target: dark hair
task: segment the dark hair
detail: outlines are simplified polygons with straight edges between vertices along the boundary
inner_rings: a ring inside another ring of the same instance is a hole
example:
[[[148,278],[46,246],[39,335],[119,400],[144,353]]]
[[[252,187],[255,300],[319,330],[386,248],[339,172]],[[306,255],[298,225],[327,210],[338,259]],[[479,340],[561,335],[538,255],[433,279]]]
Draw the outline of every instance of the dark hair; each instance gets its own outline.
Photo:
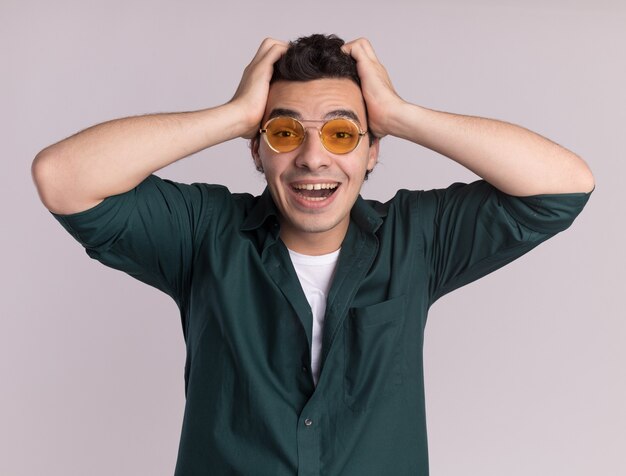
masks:
[[[343,78],[352,79],[360,88],[361,84],[358,74],[355,60],[340,48],[345,44],[344,40],[333,34],[329,35],[313,34],[290,42],[287,51],[274,65],[274,69],[270,84],[279,80],[292,81],[307,81],[326,78]],[[375,135],[368,130],[368,134],[370,146],[374,143]]]
[[[356,61],[349,55],[343,52],[340,48],[345,44],[344,40],[334,35],[313,34],[290,42],[287,51],[274,65],[274,70],[271,83],[279,80],[296,81],[306,81],[325,78],[350,78],[360,87],[360,79],[357,72]]]

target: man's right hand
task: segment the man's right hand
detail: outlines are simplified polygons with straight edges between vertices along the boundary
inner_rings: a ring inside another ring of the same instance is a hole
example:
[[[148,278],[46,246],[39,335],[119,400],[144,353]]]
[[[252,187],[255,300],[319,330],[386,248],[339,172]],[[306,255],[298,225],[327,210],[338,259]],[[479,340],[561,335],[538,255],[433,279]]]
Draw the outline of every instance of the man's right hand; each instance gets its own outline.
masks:
[[[43,203],[52,212],[62,214],[76,213],[95,206],[107,197],[125,192],[135,187],[150,174],[174,162],[206,148],[237,137],[251,138],[255,136],[264,113],[274,64],[286,50],[287,44],[279,40],[265,39],[252,61],[245,69],[240,85],[231,101],[221,106],[190,112],[158,114],[130,117],[110,121],[91,127],[46,148],[39,153],[33,162],[32,171],[34,180]]]
[[[266,38],[261,44],[254,58],[245,69],[240,83],[233,97],[229,103],[240,110],[244,128],[241,137],[251,139],[257,134],[265,109],[269,92],[270,81],[273,73],[273,65],[287,51],[288,43],[283,41],[270,38]]]

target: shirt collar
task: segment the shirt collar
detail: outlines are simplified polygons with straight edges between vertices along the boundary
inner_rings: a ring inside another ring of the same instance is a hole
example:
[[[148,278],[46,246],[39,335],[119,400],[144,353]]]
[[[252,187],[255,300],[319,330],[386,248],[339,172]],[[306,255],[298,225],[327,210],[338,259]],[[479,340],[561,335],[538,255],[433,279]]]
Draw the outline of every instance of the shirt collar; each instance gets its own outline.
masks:
[[[266,187],[262,194],[258,199],[251,209],[248,215],[241,226],[241,231],[251,231],[261,227],[268,218],[273,216],[275,220],[275,223],[278,223],[279,212],[272,198],[268,187]]]
[[[366,201],[359,195],[351,211],[351,219],[356,223],[359,228],[374,234],[382,223],[382,218],[386,216],[387,212],[386,207],[375,207],[371,205],[375,202]],[[241,231],[250,231],[261,227],[270,217],[274,217],[274,223],[278,223],[279,212],[272,198],[267,186],[260,196],[241,226]]]
[[[387,214],[387,207],[373,207],[377,202],[365,200],[359,195],[351,211],[351,219],[356,223],[359,228],[372,234],[376,232],[382,223],[384,218]]]

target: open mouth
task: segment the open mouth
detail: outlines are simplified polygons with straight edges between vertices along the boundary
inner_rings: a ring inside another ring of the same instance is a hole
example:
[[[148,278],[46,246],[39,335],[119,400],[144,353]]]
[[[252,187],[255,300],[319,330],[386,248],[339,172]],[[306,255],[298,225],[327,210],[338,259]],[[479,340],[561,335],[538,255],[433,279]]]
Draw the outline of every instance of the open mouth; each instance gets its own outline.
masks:
[[[341,184],[335,182],[333,183],[297,184],[292,184],[292,189],[303,199],[311,201],[323,201],[335,193]]]

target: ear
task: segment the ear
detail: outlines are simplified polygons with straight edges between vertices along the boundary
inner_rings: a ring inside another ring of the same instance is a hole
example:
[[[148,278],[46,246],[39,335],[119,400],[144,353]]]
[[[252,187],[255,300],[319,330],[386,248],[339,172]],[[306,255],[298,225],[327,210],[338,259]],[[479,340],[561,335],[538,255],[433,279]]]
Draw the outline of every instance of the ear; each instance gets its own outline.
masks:
[[[251,154],[255,164],[256,169],[261,172],[263,172],[262,164],[259,153],[260,136],[258,135],[250,140],[250,146]]]
[[[380,138],[376,137],[373,142],[368,151],[368,155],[367,170],[372,171],[376,165],[378,161],[380,141]]]

